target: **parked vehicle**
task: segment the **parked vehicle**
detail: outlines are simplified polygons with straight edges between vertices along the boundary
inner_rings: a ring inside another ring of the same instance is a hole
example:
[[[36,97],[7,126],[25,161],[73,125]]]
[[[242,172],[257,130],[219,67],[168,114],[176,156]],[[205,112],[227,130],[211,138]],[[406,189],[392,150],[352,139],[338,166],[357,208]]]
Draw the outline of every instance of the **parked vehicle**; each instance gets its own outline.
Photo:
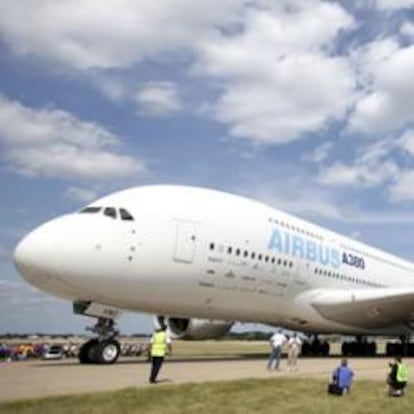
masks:
[[[64,356],[64,350],[62,345],[58,345],[54,344],[56,345],[51,345],[49,349],[43,354],[43,358],[46,359],[50,360],[55,359],[62,359]]]

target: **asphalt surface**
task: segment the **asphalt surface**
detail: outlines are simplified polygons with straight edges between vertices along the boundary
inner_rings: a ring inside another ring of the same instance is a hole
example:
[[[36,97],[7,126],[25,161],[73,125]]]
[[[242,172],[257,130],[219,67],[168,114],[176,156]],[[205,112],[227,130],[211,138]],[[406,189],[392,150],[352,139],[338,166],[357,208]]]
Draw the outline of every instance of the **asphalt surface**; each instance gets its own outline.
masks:
[[[63,395],[69,395],[100,391],[114,390],[129,387],[163,386],[161,384],[175,384],[191,382],[196,383],[208,381],[229,380],[251,378],[319,378],[328,380],[333,370],[340,360],[336,358],[306,358],[299,360],[297,371],[293,372],[287,371],[286,360],[282,360],[280,371],[267,371],[265,359],[195,359],[188,360],[166,359],[159,376],[160,383],[155,385],[148,385],[149,363],[139,358],[124,359],[119,360],[116,364],[103,366],[93,365],[80,365],[75,358],[57,361],[50,361],[38,360],[0,363],[0,401]],[[355,381],[362,379],[376,380],[384,382],[388,369],[387,365],[389,360],[385,358],[350,358],[349,364],[355,371]],[[414,372],[414,359],[405,359],[410,372]]]

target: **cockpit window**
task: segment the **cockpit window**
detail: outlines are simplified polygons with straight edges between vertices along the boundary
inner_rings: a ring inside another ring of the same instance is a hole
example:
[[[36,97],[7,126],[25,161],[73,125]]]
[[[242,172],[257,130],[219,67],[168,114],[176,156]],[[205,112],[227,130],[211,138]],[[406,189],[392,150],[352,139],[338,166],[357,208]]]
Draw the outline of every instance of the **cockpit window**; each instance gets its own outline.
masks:
[[[80,209],[80,213],[97,213],[101,211],[102,207],[90,206],[88,207],[86,207],[81,210]]]
[[[134,221],[134,217],[125,209],[121,208],[120,211],[120,215],[122,220]]]
[[[108,216],[112,218],[116,219],[117,215],[116,209],[112,207],[106,207],[104,210],[104,215]]]

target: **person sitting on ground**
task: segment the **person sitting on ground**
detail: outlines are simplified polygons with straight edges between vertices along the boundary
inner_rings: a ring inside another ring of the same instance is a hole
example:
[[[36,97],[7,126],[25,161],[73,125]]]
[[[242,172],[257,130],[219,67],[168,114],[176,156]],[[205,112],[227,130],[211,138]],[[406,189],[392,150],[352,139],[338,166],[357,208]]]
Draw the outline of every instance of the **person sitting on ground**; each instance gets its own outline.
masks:
[[[343,395],[349,393],[351,388],[352,383],[354,374],[351,368],[348,367],[347,359],[342,359],[341,363],[334,371],[332,375],[332,382],[333,383],[329,384],[328,391],[329,393],[337,395]]]
[[[391,370],[388,376],[387,381],[389,388],[388,392],[390,396],[394,396],[398,397],[404,395],[404,390],[407,384],[408,376],[408,372],[407,367],[402,361],[401,357],[396,357],[394,362],[389,364]]]

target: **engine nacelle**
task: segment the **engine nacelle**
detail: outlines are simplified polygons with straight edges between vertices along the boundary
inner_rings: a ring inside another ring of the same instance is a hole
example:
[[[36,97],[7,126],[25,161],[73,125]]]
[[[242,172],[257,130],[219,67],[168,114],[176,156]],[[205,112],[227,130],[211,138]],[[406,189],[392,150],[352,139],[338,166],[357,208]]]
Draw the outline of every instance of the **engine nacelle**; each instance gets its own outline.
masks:
[[[168,328],[173,339],[211,339],[218,338],[225,335],[231,328],[234,322],[232,322],[217,320],[202,319],[169,317],[161,316],[157,316],[155,322],[158,327],[163,322]]]

